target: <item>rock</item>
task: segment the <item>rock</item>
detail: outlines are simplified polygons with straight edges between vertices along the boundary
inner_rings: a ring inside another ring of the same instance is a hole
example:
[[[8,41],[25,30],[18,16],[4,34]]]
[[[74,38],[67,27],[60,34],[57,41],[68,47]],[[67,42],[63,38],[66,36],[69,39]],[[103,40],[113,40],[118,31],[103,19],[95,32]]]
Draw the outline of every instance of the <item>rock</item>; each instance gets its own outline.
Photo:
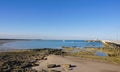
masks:
[[[49,71],[52,72],[60,72],[62,71],[54,70]]]
[[[48,68],[52,68],[56,67],[56,64],[48,64],[47,66]]]

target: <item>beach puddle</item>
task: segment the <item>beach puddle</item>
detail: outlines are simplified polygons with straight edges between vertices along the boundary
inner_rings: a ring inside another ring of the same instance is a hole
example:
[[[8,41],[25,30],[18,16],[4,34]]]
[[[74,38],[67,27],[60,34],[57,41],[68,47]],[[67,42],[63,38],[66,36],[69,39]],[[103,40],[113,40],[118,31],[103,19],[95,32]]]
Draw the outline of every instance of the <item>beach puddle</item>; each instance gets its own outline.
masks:
[[[96,54],[98,56],[107,56],[109,55],[101,51],[97,51]]]

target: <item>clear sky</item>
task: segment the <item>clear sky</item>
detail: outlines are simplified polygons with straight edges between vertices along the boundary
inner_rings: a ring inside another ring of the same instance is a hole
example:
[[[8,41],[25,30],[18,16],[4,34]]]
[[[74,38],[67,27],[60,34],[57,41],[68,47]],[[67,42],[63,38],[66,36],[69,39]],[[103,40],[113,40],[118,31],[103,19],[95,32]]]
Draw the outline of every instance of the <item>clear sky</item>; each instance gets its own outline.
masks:
[[[95,38],[102,39],[119,39],[120,35],[120,0],[0,0],[0,38],[33,38],[52,39],[97,39]]]

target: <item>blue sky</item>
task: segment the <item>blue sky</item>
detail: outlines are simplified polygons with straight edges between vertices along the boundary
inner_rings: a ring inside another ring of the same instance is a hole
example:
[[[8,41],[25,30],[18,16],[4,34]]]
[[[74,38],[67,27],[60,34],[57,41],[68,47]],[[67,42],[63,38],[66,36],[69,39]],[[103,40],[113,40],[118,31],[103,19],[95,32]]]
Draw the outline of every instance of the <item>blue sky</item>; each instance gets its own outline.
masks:
[[[120,0],[0,0],[0,38],[33,38],[52,39],[97,39],[95,38],[102,39],[119,39],[120,35]]]

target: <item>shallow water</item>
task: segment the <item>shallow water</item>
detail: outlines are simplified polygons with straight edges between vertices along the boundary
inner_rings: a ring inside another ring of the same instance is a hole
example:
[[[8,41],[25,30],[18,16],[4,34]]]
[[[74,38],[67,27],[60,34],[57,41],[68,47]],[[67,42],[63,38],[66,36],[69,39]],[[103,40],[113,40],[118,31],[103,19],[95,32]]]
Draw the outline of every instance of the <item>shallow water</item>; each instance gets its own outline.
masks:
[[[87,47],[91,47],[98,48],[98,47],[102,48],[103,46],[102,42],[87,42],[83,40],[63,40],[65,41],[61,40],[32,40],[30,41],[19,41],[7,43],[3,44],[2,46],[14,48],[19,49],[28,49],[33,48],[31,49],[36,48],[61,48],[62,46],[73,47],[73,46],[76,47],[83,48]]]
[[[107,56],[109,55],[101,51],[97,51],[96,54],[98,56]]]

